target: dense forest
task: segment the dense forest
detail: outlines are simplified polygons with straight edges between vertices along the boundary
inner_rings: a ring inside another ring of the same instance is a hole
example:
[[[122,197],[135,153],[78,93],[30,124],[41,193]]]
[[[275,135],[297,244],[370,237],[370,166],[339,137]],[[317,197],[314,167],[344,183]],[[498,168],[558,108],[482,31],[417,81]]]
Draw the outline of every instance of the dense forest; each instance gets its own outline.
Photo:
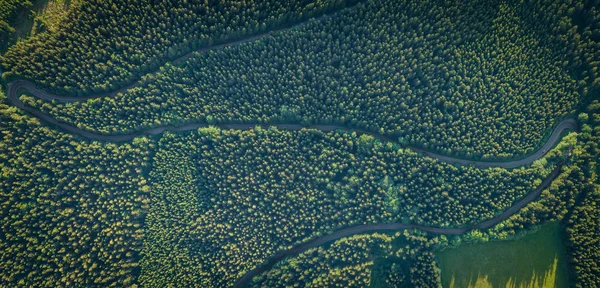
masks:
[[[458,246],[462,242],[481,242],[517,238],[538,225],[566,218],[566,238],[570,246],[569,253],[571,258],[573,283],[576,287],[593,287],[600,282],[598,277],[600,270],[597,264],[600,260],[598,245],[598,186],[591,180],[597,180],[598,166],[598,129],[600,122],[600,102],[595,102],[588,107],[589,114],[583,113],[578,116],[584,125],[583,131],[577,135],[577,143],[573,139],[562,142],[550,155],[561,150],[561,146],[574,147],[569,164],[549,189],[545,191],[540,198],[512,217],[487,231],[473,231],[463,236],[435,237],[426,242],[413,242],[399,251],[414,251],[408,255],[421,255],[417,252],[425,248],[429,251]],[[330,245],[312,249],[296,257],[289,258],[255,280],[254,286],[269,287],[280,285],[298,287],[306,285],[318,287],[322,283],[327,283],[328,287],[418,287],[424,285],[431,288],[439,284],[433,280],[440,276],[435,268],[406,269],[416,259],[421,267],[435,267],[434,257],[421,256],[412,260],[404,258],[399,263],[394,255],[395,249],[391,249],[392,238],[376,233],[375,234],[344,238]],[[415,285],[410,279],[415,271],[426,271],[418,279],[430,279],[429,284]],[[339,245],[347,245],[358,240],[370,239],[361,245],[355,245],[350,249],[340,249]],[[356,281],[350,283],[347,277],[338,277],[349,272]],[[410,233],[405,230],[404,235]]]
[[[447,228],[467,227],[498,216],[533,190],[558,166],[561,172],[541,195],[511,217],[488,229],[470,231],[462,235],[439,235],[416,230],[382,231],[346,236],[288,257],[252,279],[250,287],[440,287],[440,273],[434,252],[468,243],[516,239],[553,220],[562,223],[573,287],[594,287],[600,284],[600,50],[600,4],[599,0],[463,1],[350,0],[254,1],[181,0],[177,1],[49,1],[60,15],[38,16],[32,10],[43,1],[0,0],[0,54],[1,73],[0,92],[0,287],[227,287],[283,250],[351,226],[381,223],[405,223]],[[21,96],[25,103],[61,120],[91,131],[115,135],[169,124],[200,123],[263,123],[336,124],[389,136],[403,145],[348,131],[290,130],[257,127],[246,131],[211,127],[185,132],[171,132],[120,143],[88,141],[55,128],[9,104],[3,93],[14,79],[28,79],[46,92],[79,97],[80,102],[43,101],[30,94]],[[406,144],[465,159],[510,160],[536,151],[557,122],[566,117],[576,117],[581,130],[563,135],[562,140],[541,159],[517,169],[487,168],[449,164],[409,150]],[[25,18],[36,21],[35,33],[16,33]],[[214,46],[236,41],[235,46]]]
[[[65,94],[81,94],[111,90],[130,83],[150,71],[156,69],[165,62],[198,48],[224,42],[287,25],[346,5],[355,1],[332,0],[320,1],[307,0],[299,1],[217,1],[213,0],[159,1],[138,0],[132,1],[96,1],[83,1],[77,9],[70,10],[67,19],[56,33],[41,34],[18,43],[9,49],[2,57],[2,65],[7,72],[3,74],[4,79],[23,78],[31,79],[50,90]]]
[[[0,102],[0,119],[2,126],[0,137],[0,243],[0,287],[75,287],[121,287],[134,285],[137,281],[136,276],[139,272],[139,259],[144,235],[143,220],[149,205],[149,187],[143,175],[149,162],[150,142],[146,139],[138,139],[132,143],[119,145],[107,143],[83,142],[72,136],[41,125],[36,119],[24,115],[12,107]]]
[[[468,4],[394,0],[390,1],[370,1],[321,20],[276,33],[269,37],[223,49],[197,54],[180,67],[167,64],[156,74],[148,75],[140,86],[116,97],[102,98],[79,103],[58,104],[44,103],[40,100],[34,105],[56,117],[86,129],[107,133],[122,133],[166,124],[242,122],[262,122],[338,123],[400,138],[404,142],[445,154],[469,158],[509,158],[535,151],[556,120],[573,112],[574,105],[581,96],[579,83],[564,70],[564,49],[530,31],[528,22],[519,16],[518,8],[504,3],[477,1]]]
[[[600,92],[600,41],[600,1],[596,0],[536,0],[526,4],[528,15],[531,22],[536,23],[543,35],[564,47],[567,66],[575,77],[586,82],[587,86],[583,87],[584,93],[597,97]],[[585,90],[590,90],[588,94]]]
[[[144,245],[140,283],[149,286],[165,286],[197,283],[218,288],[231,282],[267,257],[294,244],[349,226],[372,223],[395,222],[415,223],[441,227],[458,227],[488,219],[507,208],[534,188],[561,157],[563,145],[529,168],[512,169],[478,169],[466,166],[454,166],[425,157],[388,143],[383,143],[368,136],[351,133],[325,132],[314,130],[290,131],[258,128],[248,131],[201,128],[197,132],[184,134],[167,133],[160,139],[148,181],[153,184],[150,209],[146,218],[147,232]]]
[[[576,286],[581,288],[586,287],[593,287],[600,282],[600,250],[598,249],[600,246],[598,235],[600,235],[600,217],[598,211],[600,208],[600,190],[597,185],[595,190],[588,194],[575,209],[568,223],[567,234],[570,246],[571,260],[574,267],[574,273],[577,278]]]
[[[597,227],[590,218],[597,216],[595,203],[582,203],[578,201],[590,190],[588,174],[580,167],[597,159],[597,154],[587,154],[589,148],[597,149],[597,142],[589,142],[589,134],[584,132],[576,136],[578,141],[586,144],[580,145],[572,138],[558,145],[556,149],[548,154],[558,153],[566,147],[573,147],[571,160],[551,187],[545,191],[540,198],[512,217],[489,230],[483,231],[475,230],[463,236],[438,236],[426,241],[422,237],[420,242],[413,242],[401,249],[390,247],[396,247],[390,237],[376,233],[372,235],[344,238],[331,244],[309,250],[296,257],[289,258],[281,262],[275,267],[256,279],[254,286],[266,287],[281,286],[301,287],[305,286],[318,287],[325,282],[330,287],[434,287],[439,285],[435,261],[429,252],[449,247],[455,247],[464,242],[483,242],[516,238],[542,224],[567,217],[569,223],[580,214],[590,220],[576,228],[566,228],[575,253],[570,260],[578,271],[572,273],[578,287],[592,287],[597,283],[598,267],[598,256],[594,253],[598,252]],[[340,245],[348,245],[358,239],[367,243],[355,244],[352,248],[340,249]],[[413,256],[413,258],[395,258],[402,253]],[[581,121],[587,121],[587,114],[580,114]],[[412,279],[430,282],[422,282],[418,285]],[[427,251],[424,256],[418,252],[423,250]],[[410,235],[410,231],[404,231],[403,235]],[[420,268],[407,268],[421,264]],[[413,276],[415,272],[421,272],[417,277]]]
[[[295,257],[289,258],[281,262],[275,267],[262,275],[253,283],[252,287],[427,287],[439,287],[439,272],[433,260],[432,250],[442,245],[439,237],[428,237],[419,233],[412,233],[405,231],[395,233],[390,235],[378,233],[356,235],[338,240],[325,247],[313,248]]]
[[[597,99],[587,107],[587,114],[582,115],[582,120],[585,124],[581,134],[586,152],[586,157],[582,161],[581,166],[586,167],[586,177],[581,191],[583,191],[582,196],[577,198],[577,205],[570,214],[566,222],[566,236],[573,267],[572,273],[576,276],[576,287],[592,287],[600,282],[600,212],[600,183],[598,176],[600,172],[600,103]]]
[[[12,0],[5,0],[0,2],[0,53],[4,52],[10,45],[10,44],[16,40],[16,34],[15,23],[19,20],[23,21],[23,19],[17,19],[20,17],[29,17],[29,10],[33,5],[30,1]]]

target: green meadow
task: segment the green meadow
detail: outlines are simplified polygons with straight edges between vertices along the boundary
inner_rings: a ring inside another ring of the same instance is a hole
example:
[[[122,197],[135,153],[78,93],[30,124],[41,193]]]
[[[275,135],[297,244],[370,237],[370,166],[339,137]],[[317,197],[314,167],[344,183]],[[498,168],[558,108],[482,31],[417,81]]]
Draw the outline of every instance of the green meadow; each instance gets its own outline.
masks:
[[[535,288],[568,287],[568,277],[564,254],[564,248],[559,223],[552,223],[542,227],[535,233],[528,235],[516,240],[504,241],[494,241],[486,243],[470,244],[464,244],[454,249],[447,249],[438,253],[438,259],[442,274],[442,285],[446,288],[485,288],[489,287],[524,288]]]

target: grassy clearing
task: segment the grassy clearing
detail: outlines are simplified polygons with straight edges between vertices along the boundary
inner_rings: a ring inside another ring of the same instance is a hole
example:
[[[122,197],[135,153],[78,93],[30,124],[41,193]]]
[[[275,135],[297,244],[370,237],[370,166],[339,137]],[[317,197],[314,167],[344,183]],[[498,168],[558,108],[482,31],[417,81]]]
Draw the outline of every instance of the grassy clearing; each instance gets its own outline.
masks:
[[[33,5],[30,8],[19,11],[12,25],[16,32],[10,37],[14,40],[19,39],[24,39],[30,36],[38,34],[47,31],[55,32],[59,24],[66,19],[68,11],[73,7],[77,5],[82,1],[79,0],[40,0],[36,1],[31,1]]]
[[[534,234],[529,235],[517,240],[472,244],[464,244],[455,249],[447,249],[437,254],[442,274],[442,281],[443,287],[455,288],[462,287],[476,288],[493,287],[514,287],[525,288],[568,287],[568,279],[564,254],[565,248],[561,236],[560,226],[557,222],[543,226]]]
[[[36,10],[38,13],[32,27],[32,35],[40,33],[47,30],[52,32],[56,32],[59,24],[65,20],[68,15],[68,11],[72,8],[80,4],[82,0],[51,0],[49,1],[40,1],[46,3],[40,9]]]

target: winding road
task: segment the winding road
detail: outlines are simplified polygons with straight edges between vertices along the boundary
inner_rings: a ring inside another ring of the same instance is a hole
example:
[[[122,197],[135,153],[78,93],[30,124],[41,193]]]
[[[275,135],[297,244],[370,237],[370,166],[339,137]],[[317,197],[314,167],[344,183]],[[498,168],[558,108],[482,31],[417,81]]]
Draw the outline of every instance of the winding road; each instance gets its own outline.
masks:
[[[24,80],[17,80],[9,83],[7,89],[7,100],[12,104],[40,119],[48,124],[53,125],[67,132],[92,140],[115,142],[130,141],[136,137],[156,135],[168,131],[176,132],[193,130],[203,127],[214,126],[224,129],[252,129],[257,126],[274,126],[280,129],[294,130],[307,129],[317,129],[325,132],[339,130],[349,131],[372,136],[383,141],[388,141],[400,144],[397,140],[386,136],[363,130],[336,125],[302,125],[293,123],[287,124],[224,124],[191,123],[178,126],[169,125],[123,134],[104,134],[78,128],[69,123],[56,119],[49,115],[23,103],[19,98],[19,93],[25,90],[35,97],[48,101],[71,102],[85,101],[90,99],[104,97],[113,97],[120,93],[141,85],[141,79],[127,86],[111,92],[76,97],[55,95],[36,88],[34,83]],[[487,229],[510,217],[538,197],[560,173],[565,162],[561,162],[542,182],[537,188],[530,192],[522,199],[503,212],[493,218],[468,227],[456,228],[447,228],[433,227],[414,224],[388,223],[356,226],[343,229],[334,232],[302,243],[268,258],[260,265],[245,274],[235,283],[234,287],[242,287],[250,283],[254,277],[271,268],[280,261],[288,257],[337,239],[355,234],[378,230],[415,229],[435,234],[460,235],[474,229]],[[481,168],[493,167],[514,168],[530,164],[544,156],[560,139],[561,133],[567,130],[578,131],[578,123],[573,119],[569,118],[562,121],[554,129],[544,145],[534,153],[523,158],[510,161],[477,161],[451,157],[424,150],[418,147],[402,145],[416,152],[444,162],[465,165],[471,165]],[[188,53],[172,61],[175,64],[183,62],[195,53],[208,51],[255,40],[271,35],[275,30],[225,43],[202,48]],[[309,21],[308,20],[278,29],[301,25]],[[318,18],[329,17],[329,13]]]
[[[178,65],[186,61],[196,53],[202,53],[227,47],[241,44],[272,36],[276,32],[301,26],[313,21],[320,21],[344,11],[350,10],[362,2],[359,0],[354,1],[349,1],[348,5],[342,8],[330,11],[316,17],[312,17],[282,25],[274,29],[260,33],[246,36],[216,44],[202,47],[187,53],[169,61],[166,61],[165,65],[169,62],[173,64]],[[123,93],[130,89],[141,85],[144,77],[139,79],[135,79],[129,84],[116,90],[103,92],[81,96],[72,96],[56,95],[38,90],[38,98],[46,100],[54,100],[62,102],[78,102],[85,101],[90,99],[106,97],[113,97],[120,93]],[[146,76],[158,73],[159,69],[144,75]],[[34,90],[35,84],[27,85]],[[12,82],[23,82],[28,83],[28,81],[20,80]],[[0,67],[0,76],[2,73],[2,67]]]
[[[140,86],[143,80],[139,79],[127,86],[113,91],[81,96],[67,96],[57,95],[38,89],[35,83],[25,80],[16,80],[9,83],[7,88],[7,98],[10,103],[26,111],[49,124],[56,126],[67,132],[92,140],[112,142],[121,142],[128,141],[140,136],[150,136],[160,134],[166,131],[187,131],[209,126],[214,126],[225,129],[252,129],[256,126],[275,126],[281,129],[295,130],[308,129],[315,129],[325,131],[343,130],[355,132],[361,134],[367,134],[383,141],[388,141],[400,144],[396,139],[364,130],[337,125],[301,125],[296,123],[284,124],[273,124],[267,125],[259,123],[230,124],[224,123],[217,124],[197,123],[190,123],[177,126],[173,125],[168,125],[126,133],[105,134],[81,129],[69,123],[56,119],[49,115],[25,104],[19,99],[19,90],[26,90],[35,97],[47,101],[56,101],[65,103],[86,101],[92,99],[106,97],[113,97],[130,89]],[[566,130],[577,131],[578,127],[577,122],[573,119],[565,119],[557,125],[544,145],[534,153],[523,158],[510,161],[480,161],[448,156],[428,151],[412,145],[401,145],[416,152],[444,162],[465,165],[471,165],[481,168],[493,167],[514,168],[527,165],[540,158],[559,140],[562,132]],[[335,11],[331,11],[315,18],[311,18],[281,26],[276,29],[226,42],[201,48],[187,53],[171,61],[172,63],[177,64],[184,62],[195,53],[200,53],[257,40],[268,36],[280,30],[294,28],[305,24],[312,20],[318,21],[355,7],[363,1],[354,1],[347,6]]]
[[[26,111],[49,124],[56,126],[66,131],[91,140],[114,142],[130,141],[136,137],[157,135],[167,131],[172,131],[176,132],[193,130],[203,127],[214,126],[224,129],[240,129],[245,130],[252,129],[257,126],[274,126],[280,129],[294,130],[309,129],[317,129],[325,132],[339,130],[349,131],[369,135],[381,140],[400,144],[397,140],[387,136],[363,130],[337,125],[302,125],[293,123],[289,124],[272,124],[268,125],[256,123],[250,123],[242,124],[238,123],[232,124],[222,123],[218,124],[196,123],[190,123],[178,126],[169,125],[122,134],[105,134],[82,129],[65,122],[61,121],[22,102],[19,98],[19,90],[25,90],[35,97],[49,101],[55,100],[65,102],[82,101],[86,99],[94,98],[97,96],[83,97],[75,97],[54,95],[36,88],[34,83],[23,80],[17,80],[8,84],[7,99],[10,103]],[[559,141],[562,133],[567,130],[577,131],[578,125],[575,119],[569,118],[559,123],[554,129],[544,145],[534,153],[526,157],[510,161],[479,161],[452,157],[435,153],[410,145],[402,145],[416,152],[444,162],[465,165],[471,165],[481,168],[495,167],[514,168],[530,164],[539,159]]]
[[[565,162],[561,162],[542,182],[536,189],[530,192],[517,203],[493,218],[468,227],[456,228],[447,228],[433,227],[414,224],[388,223],[355,226],[339,230],[331,234],[319,237],[293,247],[268,258],[263,264],[248,272],[237,281],[234,287],[243,287],[250,283],[254,277],[269,269],[277,263],[289,256],[295,255],[312,248],[340,238],[355,234],[378,230],[416,229],[430,233],[452,235],[458,235],[463,234],[473,229],[487,229],[506,219],[537,198],[541,193],[559,174]],[[141,136],[157,135],[166,131],[185,131],[192,130],[212,125],[205,123],[192,123],[179,126],[168,125],[126,134],[103,134],[80,129],[70,124],[56,119],[20,101],[18,94],[21,89],[26,90],[35,97],[48,100],[70,101],[64,97],[52,95],[36,88],[33,83],[21,80],[9,83],[8,87],[7,98],[9,102],[48,123],[56,126],[68,132],[93,140],[118,142],[131,140],[136,137]],[[562,132],[567,130],[578,131],[578,124],[574,119],[570,118],[564,120],[557,125],[548,139],[541,149],[530,155],[519,160],[500,162],[475,161],[451,157],[430,152],[416,147],[406,146],[412,150],[444,162],[471,165],[482,168],[491,167],[513,168],[529,164],[540,158],[558,142]],[[280,129],[297,130],[308,128],[324,131],[344,130],[372,136],[383,141],[397,142],[396,140],[386,136],[359,129],[353,129],[336,125],[311,125],[305,126],[297,124],[276,124],[267,126],[274,126]],[[224,129],[251,129],[262,124],[214,124],[214,126]]]
[[[435,234],[454,235],[460,235],[474,229],[487,229],[507,219],[518,211],[537,198],[543,192],[559,174],[565,162],[561,162],[542,182],[536,189],[530,192],[521,200],[500,214],[491,219],[479,223],[471,226],[459,228],[443,228],[426,226],[414,224],[392,223],[386,223],[367,225],[360,225],[338,230],[330,234],[319,237],[300,244],[288,249],[268,258],[264,263],[249,271],[244,275],[235,283],[234,287],[244,287],[251,283],[253,278],[270,269],[277,263],[287,257],[299,254],[307,250],[341,238],[360,233],[385,230],[415,229]]]

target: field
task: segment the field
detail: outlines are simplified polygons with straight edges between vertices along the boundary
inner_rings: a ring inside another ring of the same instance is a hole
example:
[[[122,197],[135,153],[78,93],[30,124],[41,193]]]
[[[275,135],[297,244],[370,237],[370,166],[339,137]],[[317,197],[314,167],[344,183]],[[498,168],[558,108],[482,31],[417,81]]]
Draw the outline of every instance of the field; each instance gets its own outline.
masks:
[[[600,0],[460,0],[83,0],[0,0],[0,287],[321,287],[446,287],[577,288],[600,287],[600,19]]]
[[[561,238],[560,224],[552,223],[543,226],[534,234],[527,235],[520,239],[507,241],[497,241],[485,243],[469,244],[464,244],[457,248],[444,250],[438,254],[439,264],[442,271],[442,281],[443,287],[453,288],[464,287],[474,288],[493,287],[546,288],[554,287],[559,288],[568,287],[568,275],[566,267],[564,252],[564,244]]]

